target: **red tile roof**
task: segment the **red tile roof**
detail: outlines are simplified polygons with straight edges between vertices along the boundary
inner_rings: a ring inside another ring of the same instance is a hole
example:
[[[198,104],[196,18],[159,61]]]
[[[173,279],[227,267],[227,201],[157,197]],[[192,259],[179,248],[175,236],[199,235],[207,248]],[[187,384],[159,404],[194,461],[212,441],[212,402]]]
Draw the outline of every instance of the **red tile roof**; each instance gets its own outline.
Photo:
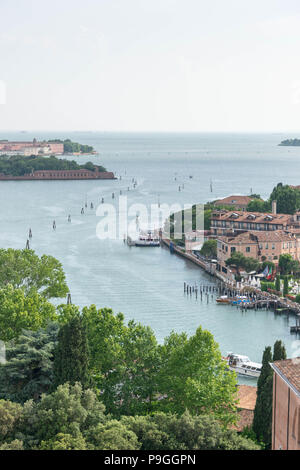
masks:
[[[238,222],[261,223],[284,224],[288,223],[292,220],[292,216],[288,214],[279,214],[265,213],[255,212],[235,211],[217,210],[212,213],[211,220],[229,220],[233,222]]]
[[[215,204],[222,205],[232,204],[243,205],[248,205],[251,200],[251,197],[247,196],[232,195],[234,196],[229,196],[222,199],[216,201]]]
[[[274,231],[266,232],[268,231],[251,231],[239,233],[235,236],[234,235],[230,236],[219,236],[217,240],[230,244],[242,244],[244,243],[249,244],[253,244],[264,242],[283,242],[296,241],[296,238],[294,234],[289,233],[282,230]]]
[[[257,387],[253,387],[248,385],[240,385],[238,388],[238,394],[239,402],[238,406],[240,409],[253,410],[254,410],[256,402],[257,396]]]

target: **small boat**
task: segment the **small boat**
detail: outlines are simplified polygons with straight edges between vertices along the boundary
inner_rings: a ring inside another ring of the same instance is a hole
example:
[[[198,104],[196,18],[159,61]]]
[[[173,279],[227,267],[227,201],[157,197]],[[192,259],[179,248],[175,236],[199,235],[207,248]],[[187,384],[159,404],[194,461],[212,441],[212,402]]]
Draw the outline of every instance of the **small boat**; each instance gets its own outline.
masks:
[[[253,362],[249,358],[249,357],[232,353],[228,353],[228,357],[227,355],[226,360],[230,370],[235,371],[237,374],[245,376],[258,378],[261,372],[262,364]]]
[[[231,300],[231,303],[234,305],[238,305],[242,303],[246,303],[248,304],[252,302],[245,296],[237,296]]]
[[[231,301],[232,300],[227,297],[229,296],[222,296],[216,299],[216,301],[217,303],[222,304],[229,304]]]
[[[135,246],[140,247],[156,247],[160,246],[160,239],[158,235],[152,230],[145,231],[147,232],[140,231],[139,237],[135,242]]]

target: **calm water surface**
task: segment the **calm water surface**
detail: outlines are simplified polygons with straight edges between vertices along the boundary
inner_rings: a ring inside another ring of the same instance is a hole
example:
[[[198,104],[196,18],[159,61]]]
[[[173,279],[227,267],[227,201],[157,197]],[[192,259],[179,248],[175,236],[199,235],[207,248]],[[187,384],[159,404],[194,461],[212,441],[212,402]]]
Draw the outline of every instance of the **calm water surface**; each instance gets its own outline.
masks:
[[[203,202],[232,194],[249,194],[251,190],[266,198],[276,183],[300,184],[300,148],[277,147],[278,142],[290,135],[192,134],[158,134],[46,133],[0,134],[0,139],[30,140],[34,137],[45,139],[56,137],[66,138],[93,145],[100,153],[96,157],[72,157],[79,162],[91,160],[122,176],[122,180],[106,181],[0,182],[1,214],[0,247],[24,248],[30,226],[33,232],[32,247],[39,254],[46,253],[57,257],[63,264],[74,303],[80,306],[95,304],[99,307],[111,307],[115,312],[122,311],[128,320],[132,318],[152,327],[160,342],[173,330],[193,334],[199,325],[213,333],[223,353],[232,351],[247,355],[259,362],[265,345],[273,344],[276,339],[283,339],[290,355],[293,351],[293,342],[296,338],[290,335],[289,328],[295,321],[294,317],[280,316],[264,311],[242,313],[235,308],[185,297],[183,293],[183,282],[214,283],[212,279],[199,268],[187,261],[169,253],[165,248],[130,248],[121,241],[99,240],[96,235],[97,218],[96,209],[102,197],[108,202],[114,202],[117,208],[120,190],[127,195],[129,204],[142,203],[149,205],[160,200],[167,203],[188,203]],[[139,182],[135,190],[126,191],[133,177]],[[88,207],[83,216],[80,212],[87,199]],[[72,224],[67,223],[68,213],[72,215]],[[213,183],[213,194],[209,190],[210,178]],[[57,231],[52,230],[52,221],[56,221]],[[183,183],[185,189],[179,193],[178,186]],[[92,201],[95,209],[89,209]],[[113,191],[117,198],[112,200]]]

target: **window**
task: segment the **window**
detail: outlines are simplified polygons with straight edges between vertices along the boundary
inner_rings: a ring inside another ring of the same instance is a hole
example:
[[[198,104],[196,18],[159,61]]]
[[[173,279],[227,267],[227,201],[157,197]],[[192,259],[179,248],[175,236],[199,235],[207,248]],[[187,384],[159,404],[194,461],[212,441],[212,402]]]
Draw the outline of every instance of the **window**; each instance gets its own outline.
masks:
[[[266,243],[265,248],[266,249],[268,249],[268,243]]]
[[[250,247],[246,247],[246,252],[249,253],[250,251]]]
[[[236,249],[235,247],[231,247],[231,253],[233,253],[237,250]]]

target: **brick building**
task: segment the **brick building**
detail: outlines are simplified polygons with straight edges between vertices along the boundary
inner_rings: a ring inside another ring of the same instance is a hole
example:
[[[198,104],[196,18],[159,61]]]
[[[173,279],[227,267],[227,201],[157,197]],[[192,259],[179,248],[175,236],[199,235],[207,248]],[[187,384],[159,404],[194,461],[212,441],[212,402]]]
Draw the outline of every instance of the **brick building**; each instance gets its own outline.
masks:
[[[113,172],[98,172],[96,166],[96,171],[86,170],[88,169],[70,170],[42,170],[36,171],[30,174],[26,174],[22,176],[16,176],[0,174],[0,181],[7,181],[38,180],[73,180],[96,179],[116,179]]]
[[[262,262],[265,261],[271,261],[276,264],[278,264],[280,255],[285,254],[289,254],[296,260],[300,260],[300,239],[293,234],[285,231],[260,232],[245,232],[230,236],[221,236],[217,237],[217,258],[222,271],[227,272],[221,267],[226,267],[226,260],[235,252],[241,252],[244,256],[254,258]]]
[[[272,434],[272,450],[300,450],[300,358],[276,361],[271,365],[274,371],[273,386],[273,411]]]
[[[34,155],[49,155],[53,154],[60,155],[64,153],[64,143],[59,143],[39,142],[34,139],[32,142],[24,142],[20,141],[14,142],[4,141],[0,141],[0,154],[6,154],[13,155],[19,154],[27,156]]]
[[[251,201],[251,197],[247,196],[240,196],[236,195],[238,196],[229,196],[219,200],[215,201],[215,205],[218,206],[233,206],[236,210],[240,210],[245,211],[248,205]]]
[[[212,235],[226,235],[249,231],[270,231],[287,230],[294,222],[293,216],[286,214],[263,213],[255,212],[238,211],[216,210],[212,212],[211,219],[211,231]]]

